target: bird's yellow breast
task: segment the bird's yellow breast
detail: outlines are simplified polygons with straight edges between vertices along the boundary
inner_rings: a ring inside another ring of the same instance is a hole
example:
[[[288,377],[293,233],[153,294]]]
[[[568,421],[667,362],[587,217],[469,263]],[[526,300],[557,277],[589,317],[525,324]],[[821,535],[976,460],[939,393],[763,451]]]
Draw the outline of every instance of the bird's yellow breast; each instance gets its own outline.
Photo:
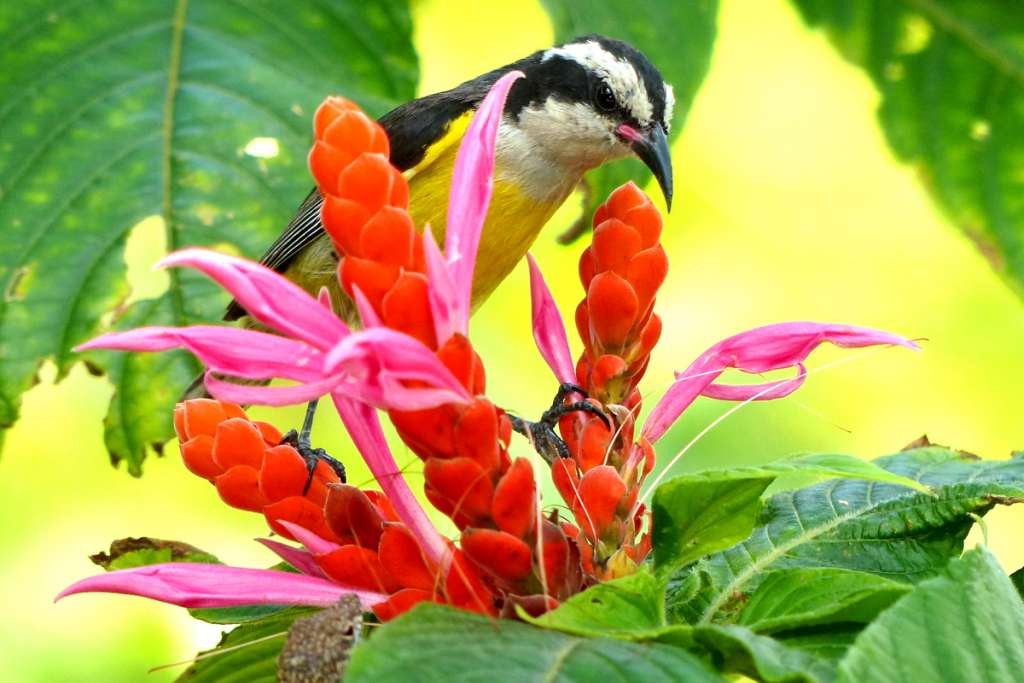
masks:
[[[473,305],[481,303],[513,269],[532,244],[543,226],[560,206],[578,179],[566,179],[566,190],[553,192],[549,198],[538,200],[529,196],[516,180],[515,169],[503,168],[503,159],[499,150],[496,166],[494,187],[487,218],[483,230],[474,273]],[[452,123],[445,136],[429,148],[422,162],[405,173],[410,185],[410,212],[418,228],[430,225],[439,244],[444,243],[451,178],[458,146],[473,113],[469,112]]]

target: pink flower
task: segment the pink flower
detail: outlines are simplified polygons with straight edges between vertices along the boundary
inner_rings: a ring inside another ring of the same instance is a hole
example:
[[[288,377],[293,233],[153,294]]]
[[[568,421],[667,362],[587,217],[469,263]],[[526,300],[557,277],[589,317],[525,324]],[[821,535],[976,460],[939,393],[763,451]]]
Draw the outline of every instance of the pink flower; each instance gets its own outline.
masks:
[[[57,601],[71,594],[90,592],[106,592],[136,595],[184,607],[223,607],[258,604],[273,604],[329,606],[338,601],[342,595],[355,593],[366,609],[387,599],[386,595],[339,585],[324,578],[282,571],[234,567],[218,564],[194,563],[167,563],[114,571],[80,580],[65,589],[56,597]]]
[[[735,401],[776,399],[789,395],[801,386],[807,377],[803,363],[814,349],[826,341],[848,349],[882,344],[918,349],[917,345],[906,338],[884,331],[850,325],[809,322],[786,322],[747,330],[718,342],[698,357],[684,372],[676,374],[676,380],[660,399],[645,421],[642,434],[650,443],[656,442],[693,402],[699,396]],[[537,347],[559,381],[571,381],[575,377],[563,321],[539,268],[531,257],[531,284],[533,315],[533,332]],[[795,378],[762,384],[744,385],[715,384],[715,379],[727,369],[733,368],[749,373],[756,374],[793,367],[799,370]]]

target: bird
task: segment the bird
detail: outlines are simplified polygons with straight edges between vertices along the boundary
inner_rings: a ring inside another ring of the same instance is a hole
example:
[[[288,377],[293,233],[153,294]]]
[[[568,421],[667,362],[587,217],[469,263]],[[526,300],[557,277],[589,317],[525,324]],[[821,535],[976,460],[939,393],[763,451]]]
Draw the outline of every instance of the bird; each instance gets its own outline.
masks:
[[[655,65],[640,51],[624,41],[591,33],[537,52],[476,77],[448,90],[424,96],[394,108],[378,119],[390,140],[390,161],[409,181],[409,211],[417,227],[430,226],[439,245],[444,243],[449,188],[458,147],[474,113],[498,78],[515,69],[526,75],[511,86],[497,134],[492,199],[481,237],[474,275],[472,297],[474,309],[487,298],[523,258],[545,224],[581,182],[585,172],[622,157],[636,156],[649,168],[660,187],[668,208],[672,208],[673,178],[668,136],[675,103],[674,92]],[[314,188],[260,262],[314,294],[326,286],[340,316],[351,319],[355,313],[337,278],[338,256],[320,221],[321,194]],[[258,326],[234,300],[228,308],[224,319]],[[204,395],[201,375],[185,393],[186,398]],[[309,414],[303,430],[303,451],[308,451]]]

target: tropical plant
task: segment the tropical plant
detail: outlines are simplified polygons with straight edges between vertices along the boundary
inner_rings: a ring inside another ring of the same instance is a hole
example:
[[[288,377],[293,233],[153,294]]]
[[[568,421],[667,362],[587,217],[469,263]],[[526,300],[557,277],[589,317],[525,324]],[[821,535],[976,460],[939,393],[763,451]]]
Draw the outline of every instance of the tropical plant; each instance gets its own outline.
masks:
[[[183,464],[232,507],[261,514],[275,537],[258,539],[282,560],[271,568],[233,567],[184,542],[124,538],[95,559],[107,573],[83,579],[61,593],[125,592],[187,607],[196,619],[233,627],[216,649],[198,656],[182,680],[606,680],[915,681],[1015,681],[1024,663],[1024,568],[1008,577],[984,545],[964,551],[966,535],[993,507],[1024,501],[1024,454],[993,462],[922,440],[872,462],[829,452],[669,476],[693,442],[659,464],[654,446],[699,396],[741,404],[789,396],[811,378],[803,362],[825,341],[841,347],[918,346],[900,335],[847,324],[792,322],[751,329],[712,344],[653,399],[639,389],[663,329],[655,305],[668,267],[658,209],[630,178],[648,177],[634,161],[592,171],[581,217],[564,242],[593,231],[578,264],[583,294],[573,316],[583,351],[574,363],[561,314],[534,258],[529,257],[535,345],[562,389],[553,407],[576,406],[549,435],[531,432],[542,458],[511,438],[520,418],[488,397],[484,362],[469,337],[470,285],[478,239],[489,201],[495,131],[514,73],[497,84],[466,134],[453,183],[444,249],[408,216],[406,179],[388,162],[389,141],[372,117],[414,97],[418,74],[408,2],[190,2],[104,3],[88,0],[57,8],[31,2],[0,5],[0,229],[0,431],[11,425],[42,361],[53,358],[61,377],[80,359],[116,387],[104,427],[110,457],[138,477],[147,452],[176,435]],[[1014,165],[1024,126],[1024,15],[1001,0],[793,0],[791,4],[878,88],[880,126],[896,155],[916,168],[927,191],[1018,294],[1024,278],[1023,177]],[[676,137],[711,61],[718,0],[606,2],[543,0],[559,40],[594,31],[614,35],[640,46],[676,86]],[[255,257],[276,235],[309,185],[302,154],[315,109],[309,169],[325,200],[322,219],[340,258],[339,283],[356,304],[361,330],[336,317],[326,291],[313,298],[275,273],[231,252]],[[241,404],[284,406],[329,395],[376,484],[352,486],[324,463],[310,465],[274,424],[251,418]],[[128,234],[143,224],[158,224],[166,240],[169,287],[156,299],[129,301],[122,258]],[[422,465],[422,496],[395,461],[378,410]],[[223,301],[212,279],[273,333],[217,325]],[[212,398],[173,404],[179,390],[204,366]],[[757,374],[787,369],[796,375],[759,384],[721,384],[726,370]],[[561,502],[545,499],[547,471]]]

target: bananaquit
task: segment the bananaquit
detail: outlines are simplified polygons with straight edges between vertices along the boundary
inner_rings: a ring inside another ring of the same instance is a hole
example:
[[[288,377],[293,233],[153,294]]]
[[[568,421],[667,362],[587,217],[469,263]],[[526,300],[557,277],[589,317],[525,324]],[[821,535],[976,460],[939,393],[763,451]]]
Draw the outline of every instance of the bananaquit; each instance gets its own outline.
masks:
[[[512,86],[497,136],[493,193],[478,252],[473,285],[473,306],[481,303],[512,270],[529,248],[542,228],[580,182],[584,173],[609,161],[631,155],[639,157],[653,173],[670,207],[672,195],[672,168],[667,136],[674,105],[673,91],[656,68],[641,52],[624,42],[599,35],[589,35],[541,51],[477,77],[449,90],[419,98],[396,108],[379,119],[390,140],[391,163],[405,173],[410,186],[409,212],[417,226],[431,225],[439,245],[444,243],[448,194],[456,153],[471,117],[494,83],[508,71],[519,69],[526,75]],[[321,197],[315,188],[260,261],[312,293],[326,285],[343,316],[353,308],[340,290],[336,274],[338,258],[320,222]],[[248,319],[244,310],[234,301],[226,313],[226,320]],[[307,421],[296,443],[304,455],[310,455]],[[201,378],[185,396],[202,395]]]

